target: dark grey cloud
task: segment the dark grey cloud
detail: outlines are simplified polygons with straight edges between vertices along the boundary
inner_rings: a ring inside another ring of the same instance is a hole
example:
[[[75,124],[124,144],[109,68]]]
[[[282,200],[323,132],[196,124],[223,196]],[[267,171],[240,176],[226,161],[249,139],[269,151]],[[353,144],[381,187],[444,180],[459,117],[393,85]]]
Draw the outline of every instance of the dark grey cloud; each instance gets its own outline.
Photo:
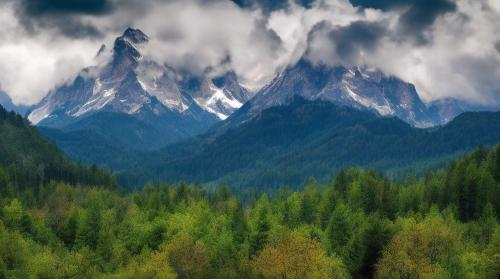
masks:
[[[362,53],[369,53],[373,51],[377,48],[380,41],[388,32],[382,22],[372,22],[360,20],[352,23],[346,26],[339,26],[334,28],[326,22],[322,22],[316,25],[311,31],[308,37],[308,45],[315,45],[314,40],[324,40],[323,36],[328,40],[321,42],[328,45],[328,50],[334,52],[329,54],[311,53],[319,50],[308,49],[306,56],[310,57],[314,60],[324,55],[324,57],[333,57],[336,63],[340,63],[346,65],[356,65],[360,63]],[[326,48],[321,48],[318,52],[324,52]]]
[[[425,44],[431,41],[432,39],[425,31],[432,26],[437,18],[442,15],[456,10],[456,4],[448,0],[349,0],[353,5],[366,8],[373,8],[385,11],[397,9],[407,9],[399,17],[399,31],[397,35],[403,38],[411,38],[418,44]]]
[[[84,15],[103,16],[112,12],[114,8],[110,0],[21,0],[17,3],[17,13],[20,21],[26,30],[33,33],[44,29],[51,28],[57,30],[61,34],[65,36],[74,38],[93,37],[103,37],[103,34],[97,26],[82,21],[80,16]]]
[[[39,16],[49,14],[64,14],[68,13],[85,14],[104,14],[110,12],[112,9],[112,3],[108,0],[21,0],[22,6],[27,15],[34,16]]]
[[[98,38],[102,38],[104,35],[99,29],[98,27],[92,24],[83,22],[79,19],[74,17],[68,16],[58,16],[60,17],[50,18],[46,17],[38,18],[22,18],[21,23],[25,26],[26,30],[32,33],[36,32],[38,30],[48,28],[52,28],[56,29],[59,33],[67,37],[74,38],[84,38],[89,37]]]
[[[500,41],[497,41],[494,46],[495,46],[495,48],[500,54]]]
[[[453,59],[450,63],[457,73],[463,77],[467,77],[469,86],[473,87],[473,95],[469,91],[469,97],[482,100],[484,104],[497,107],[500,106],[500,85],[498,71],[498,61],[485,57],[461,56]]]
[[[338,55],[344,59],[351,60],[357,56],[360,50],[371,51],[375,49],[379,40],[386,34],[386,30],[381,23],[376,22],[356,21],[344,27],[340,27],[331,31],[328,36],[334,44]]]
[[[287,0],[274,0],[276,1],[268,0],[230,0],[242,8],[261,8],[266,11],[273,11],[279,9],[285,8],[289,5]]]
[[[271,12],[289,7],[290,1],[288,0],[230,0],[239,6],[243,8],[259,8],[263,10],[267,14]],[[295,3],[302,6],[309,9],[316,0],[294,0]]]

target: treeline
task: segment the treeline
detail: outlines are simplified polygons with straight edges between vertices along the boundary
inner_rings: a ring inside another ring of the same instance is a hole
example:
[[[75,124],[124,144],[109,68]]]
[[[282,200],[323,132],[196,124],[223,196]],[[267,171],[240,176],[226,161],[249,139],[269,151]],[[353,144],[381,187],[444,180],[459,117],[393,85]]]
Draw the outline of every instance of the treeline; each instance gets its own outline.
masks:
[[[31,191],[38,191],[38,188],[53,180],[65,182],[74,185],[82,184],[85,185],[104,185],[115,188],[117,184],[115,177],[108,172],[95,166],[89,167],[69,161],[55,145],[40,135],[35,127],[31,126],[28,120],[19,115],[14,112],[9,112],[0,105],[0,185],[7,185],[0,189],[0,193],[4,195],[12,195],[20,191],[27,189]]]
[[[2,195],[0,201],[0,278],[386,278],[500,278],[500,230],[498,219],[500,212],[500,145],[494,149],[480,149],[440,171],[430,173],[421,179],[406,179],[396,182],[376,172],[354,169],[342,171],[327,185],[320,185],[312,178],[302,191],[282,190],[270,198],[265,193],[245,205],[225,186],[213,193],[192,185],[147,185],[140,191],[124,194],[107,187],[74,186],[60,182],[47,182],[36,192],[27,187]],[[10,169],[6,169],[7,179],[0,179],[0,189],[5,189],[11,181]]]

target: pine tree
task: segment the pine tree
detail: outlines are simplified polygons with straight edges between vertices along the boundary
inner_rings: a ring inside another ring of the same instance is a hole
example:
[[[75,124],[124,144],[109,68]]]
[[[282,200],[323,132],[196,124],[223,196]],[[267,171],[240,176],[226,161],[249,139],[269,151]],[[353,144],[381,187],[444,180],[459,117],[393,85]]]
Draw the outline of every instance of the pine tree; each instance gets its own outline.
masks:
[[[247,239],[248,233],[249,228],[244,215],[243,207],[239,204],[237,204],[235,209],[231,215],[231,231],[233,232],[233,236],[236,243],[241,244]]]
[[[317,214],[318,212],[317,208],[318,204],[318,197],[317,182],[314,178],[310,178],[308,183],[303,192],[302,205],[302,219],[305,223],[312,224],[317,222],[318,218]]]
[[[351,234],[353,228],[350,222],[350,213],[347,207],[343,203],[339,203],[335,208],[333,212],[326,230],[326,234],[329,241],[329,253],[335,253],[339,255],[343,255],[345,251],[345,246],[348,244]]]
[[[270,219],[270,215],[271,213],[269,201],[265,193],[258,201],[256,206],[257,214],[255,222],[255,227],[254,232],[251,239],[250,248],[250,254],[254,255],[264,248],[267,242],[269,236],[269,232],[271,228]]]
[[[69,247],[73,247],[75,240],[77,232],[79,220],[79,216],[77,211],[74,208],[68,215],[67,219],[65,220],[60,232],[59,233],[61,240]]]
[[[79,247],[84,247],[86,246],[92,249],[96,248],[99,236],[100,224],[100,213],[98,209],[95,205],[91,205],[85,212],[78,225],[76,236],[76,245]]]
[[[347,196],[347,193],[349,181],[348,176],[346,171],[342,169],[338,172],[334,182],[334,189],[339,192],[345,197]]]

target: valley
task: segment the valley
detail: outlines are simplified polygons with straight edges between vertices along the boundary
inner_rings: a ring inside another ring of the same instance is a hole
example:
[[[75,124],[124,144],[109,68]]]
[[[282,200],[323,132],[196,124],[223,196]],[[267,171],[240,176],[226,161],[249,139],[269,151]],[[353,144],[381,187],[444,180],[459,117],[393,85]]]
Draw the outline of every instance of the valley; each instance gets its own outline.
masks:
[[[116,172],[123,185],[136,187],[148,182],[187,182],[261,187],[300,186],[312,175],[324,182],[341,169],[350,167],[373,168],[395,177],[411,172],[422,173],[433,168],[445,165],[448,160],[482,145],[491,146],[499,141],[498,114],[481,112],[495,109],[450,99],[443,99],[427,104],[422,101],[413,85],[375,69],[356,67],[351,68],[316,65],[305,59],[286,69],[260,90],[253,93],[241,86],[235,73],[229,72],[218,76],[208,72],[201,76],[164,65],[158,65],[140,52],[151,39],[140,30],[130,28],[115,40],[112,50],[102,47],[98,55],[109,52],[110,60],[103,65],[84,68],[71,84],[65,85],[51,92],[31,110],[27,118],[39,127],[39,131],[53,141],[74,160],[87,164],[98,164]],[[477,120],[481,125],[469,123]]]

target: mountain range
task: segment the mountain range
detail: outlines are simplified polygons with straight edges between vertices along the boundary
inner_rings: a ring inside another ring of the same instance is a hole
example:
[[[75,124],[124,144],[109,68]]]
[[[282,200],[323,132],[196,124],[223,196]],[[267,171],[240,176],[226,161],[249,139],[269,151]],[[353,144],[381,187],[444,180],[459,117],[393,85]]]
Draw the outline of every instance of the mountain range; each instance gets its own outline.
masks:
[[[28,119],[72,158],[87,163],[98,163],[119,172],[131,184],[157,180],[229,183],[243,185],[261,184],[278,185],[303,183],[306,173],[321,178],[332,174],[340,168],[352,166],[374,167],[388,171],[398,171],[417,164],[428,165],[439,162],[482,144],[490,145],[500,141],[499,116],[494,113],[481,112],[461,113],[486,109],[453,99],[443,99],[428,103],[423,102],[412,84],[373,68],[316,65],[304,58],[284,70],[258,92],[253,92],[242,86],[235,72],[217,73],[209,71],[199,74],[161,64],[144,54],[150,40],[148,36],[138,29],[129,28],[117,39],[109,50],[103,45],[97,55],[98,65],[85,68],[69,83],[52,90],[43,100],[31,109]]]
[[[331,67],[324,65],[315,65],[302,58],[296,65],[288,68],[280,74],[269,84],[259,91],[257,95],[246,104],[247,108],[241,110],[232,120],[233,124],[241,122],[254,116],[266,109],[275,106],[287,104],[296,97],[299,96],[307,100],[324,100],[338,105],[373,111],[380,116],[395,116],[415,127],[423,128],[445,124],[464,111],[480,109],[454,99],[442,99],[426,104],[421,100],[414,86],[393,76],[387,76],[378,69],[356,67],[348,68],[341,66]]]
[[[78,131],[84,134],[92,133],[130,149],[142,151],[156,149],[171,143],[203,133],[211,126],[230,117],[229,125],[238,125],[270,107],[285,104],[297,96],[310,100],[324,100],[341,105],[370,110],[383,116],[396,116],[416,127],[426,127],[444,124],[460,113],[469,109],[465,104],[455,100],[443,100],[425,105],[420,99],[413,85],[391,76],[386,76],[379,70],[356,67],[351,68],[315,65],[303,59],[276,76],[269,84],[254,94],[240,84],[235,73],[229,72],[217,75],[208,71],[202,75],[196,75],[184,69],[175,69],[167,65],[161,65],[142,53],[149,43],[149,37],[138,29],[128,28],[114,43],[113,48],[109,50],[103,45],[97,55],[97,60],[104,63],[83,69],[72,82],[61,86],[50,92],[41,102],[34,106],[28,117],[33,124],[72,133]]]

